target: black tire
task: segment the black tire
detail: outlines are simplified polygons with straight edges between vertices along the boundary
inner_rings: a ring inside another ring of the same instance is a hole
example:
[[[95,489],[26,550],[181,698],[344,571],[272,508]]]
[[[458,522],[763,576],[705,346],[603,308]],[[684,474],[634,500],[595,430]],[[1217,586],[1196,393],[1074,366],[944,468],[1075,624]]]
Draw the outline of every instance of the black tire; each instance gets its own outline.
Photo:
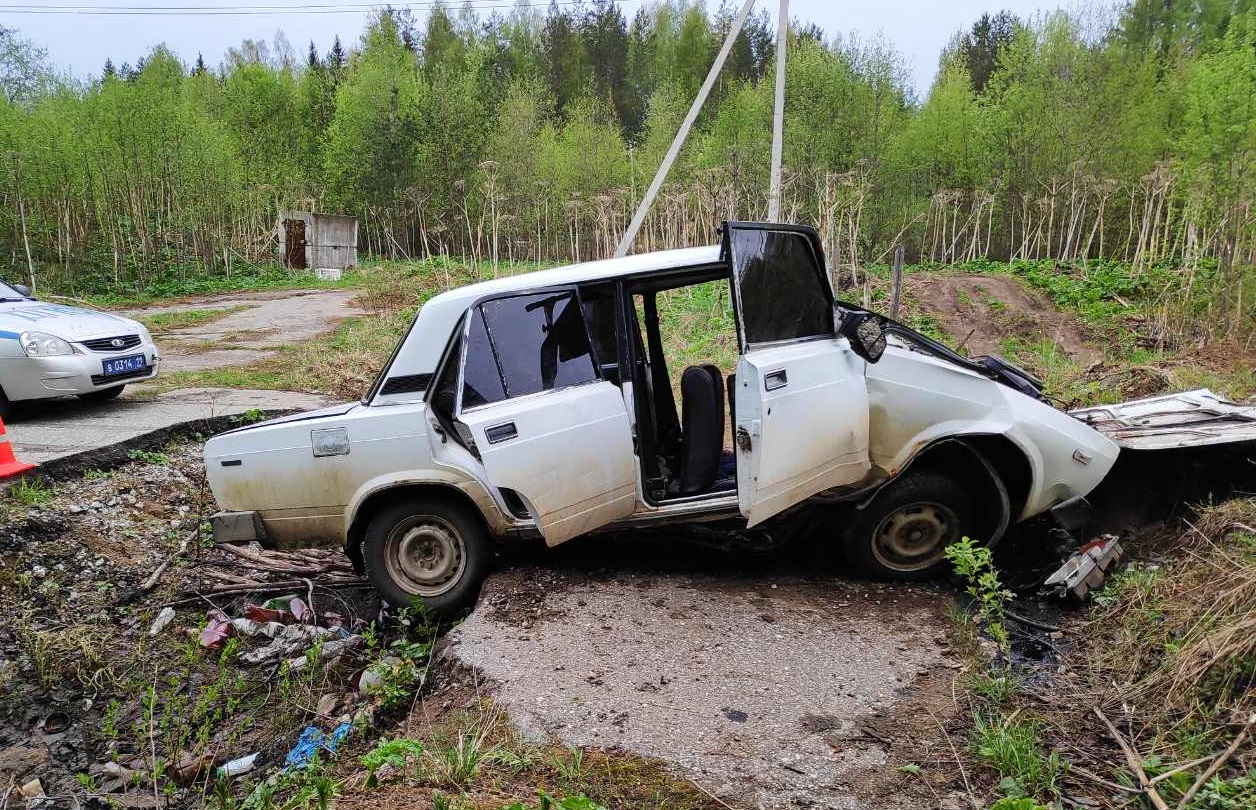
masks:
[[[0,387],[0,420],[5,420],[9,419],[12,413],[12,406],[2,387]]]
[[[77,395],[80,399],[99,402],[108,401],[114,399],[120,395],[126,386],[124,384],[109,388],[97,390]]]
[[[479,517],[460,504],[452,504],[437,498],[423,498],[410,501],[397,501],[382,506],[369,521],[362,545],[362,556],[367,575],[386,601],[395,606],[406,607],[417,597],[431,613],[447,616],[474,604],[491,560],[491,541]]]
[[[935,577],[947,568],[943,550],[971,531],[971,500],[962,486],[953,479],[935,472],[913,473],[889,484],[863,509],[853,511],[843,534],[843,546],[848,560],[864,574],[877,579],[897,581],[919,581]]]

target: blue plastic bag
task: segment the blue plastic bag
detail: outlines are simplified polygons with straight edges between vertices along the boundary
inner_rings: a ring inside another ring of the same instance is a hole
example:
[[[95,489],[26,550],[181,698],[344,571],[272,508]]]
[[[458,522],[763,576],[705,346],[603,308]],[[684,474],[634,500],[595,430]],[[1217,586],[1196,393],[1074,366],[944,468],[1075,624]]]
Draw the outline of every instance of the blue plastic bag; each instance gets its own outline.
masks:
[[[333,755],[348,736],[351,728],[350,723],[344,721],[329,733],[325,733],[318,728],[313,726],[308,727],[303,730],[294,747],[286,756],[285,765],[289,767],[301,768],[310,764],[321,750]]]

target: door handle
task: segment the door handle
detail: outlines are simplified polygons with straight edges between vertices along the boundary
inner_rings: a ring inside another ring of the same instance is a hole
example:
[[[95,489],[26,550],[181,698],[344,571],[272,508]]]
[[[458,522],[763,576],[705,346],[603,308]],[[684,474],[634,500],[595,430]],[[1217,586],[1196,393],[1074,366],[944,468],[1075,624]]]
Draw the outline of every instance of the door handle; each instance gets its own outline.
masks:
[[[787,370],[781,369],[765,374],[764,378],[765,390],[772,391],[786,387],[788,384]]]
[[[485,435],[489,444],[494,444],[514,439],[519,435],[514,421],[487,427],[485,430]]]

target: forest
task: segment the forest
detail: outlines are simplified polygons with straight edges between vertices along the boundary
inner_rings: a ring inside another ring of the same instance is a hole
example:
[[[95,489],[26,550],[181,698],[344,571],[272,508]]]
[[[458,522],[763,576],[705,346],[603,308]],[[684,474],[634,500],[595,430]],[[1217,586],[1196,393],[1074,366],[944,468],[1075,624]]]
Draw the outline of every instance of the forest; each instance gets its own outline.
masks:
[[[520,0],[508,13],[478,14],[473,6],[439,5],[421,18],[403,8],[382,7],[361,35],[295,48],[284,39],[245,40],[212,66],[203,55],[189,66],[160,45],[131,64],[108,61],[90,81],[62,77],[41,47],[11,28],[0,29],[0,258],[8,277],[64,290],[135,289],[170,276],[231,273],[233,267],[278,261],[275,227],[280,210],[309,208],[359,216],[364,252],[393,259],[459,254],[496,269],[514,262],[579,260],[609,256],[712,62],[737,9],[679,0],[652,3],[629,17],[615,0],[543,6]],[[954,35],[925,98],[917,98],[893,43],[828,32],[799,19],[791,27],[787,72],[783,218],[820,228],[836,279],[847,284],[902,244],[910,261],[948,263],[981,260],[1105,261],[1166,269],[1184,299],[1208,301],[1207,315],[1225,334],[1249,333],[1256,318],[1256,3],[1251,0],[1136,0],[1110,12],[985,15]],[[761,8],[750,18],[636,246],[639,251],[710,242],[720,220],[766,216],[776,26]]]

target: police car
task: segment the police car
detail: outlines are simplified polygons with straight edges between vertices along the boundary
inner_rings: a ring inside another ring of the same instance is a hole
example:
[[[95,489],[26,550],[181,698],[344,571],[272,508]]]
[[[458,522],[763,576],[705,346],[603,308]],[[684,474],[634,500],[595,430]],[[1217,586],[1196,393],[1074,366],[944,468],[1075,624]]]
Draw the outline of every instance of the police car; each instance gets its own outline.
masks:
[[[146,328],[137,321],[107,313],[35,300],[25,286],[0,283],[0,414],[13,402],[75,396],[91,400],[109,400],[120,394],[127,383],[153,378],[159,369],[159,352]]]

